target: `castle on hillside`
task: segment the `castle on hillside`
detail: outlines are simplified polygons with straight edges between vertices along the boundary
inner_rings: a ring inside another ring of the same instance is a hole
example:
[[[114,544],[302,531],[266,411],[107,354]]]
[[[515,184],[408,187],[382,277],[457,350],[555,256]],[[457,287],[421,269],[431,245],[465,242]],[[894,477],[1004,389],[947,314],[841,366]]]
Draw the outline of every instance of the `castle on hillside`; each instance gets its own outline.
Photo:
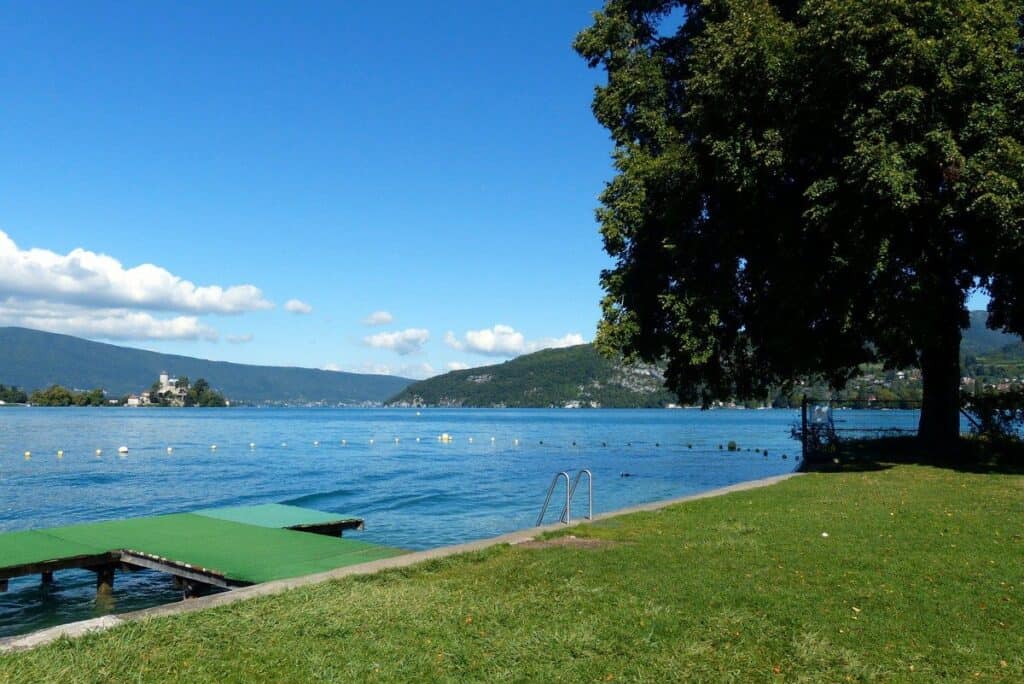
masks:
[[[165,371],[159,375],[158,380],[149,391],[145,391],[138,395],[133,394],[128,397],[126,406],[146,406],[156,404],[168,404],[172,406],[184,406],[189,387],[188,382],[180,382],[178,378],[172,377]]]

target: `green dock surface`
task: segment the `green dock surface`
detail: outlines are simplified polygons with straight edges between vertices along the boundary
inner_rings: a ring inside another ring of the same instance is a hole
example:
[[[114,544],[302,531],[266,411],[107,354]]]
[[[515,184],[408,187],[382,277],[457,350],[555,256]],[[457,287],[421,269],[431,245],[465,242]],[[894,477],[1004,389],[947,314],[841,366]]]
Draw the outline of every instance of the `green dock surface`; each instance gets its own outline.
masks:
[[[280,504],[263,504],[263,505],[228,507],[195,511],[196,515],[259,526],[280,529],[344,523],[354,523],[360,527],[363,521],[356,517],[342,516],[310,509]]]
[[[0,579],[38,572],[48,564],[59,564],[63,567],[89,567],[90,561],[74,566],[74,558],[88,559],[111,554],[138,554],[174,565],[191,568],[234,585],[252,584],[314,573],[398,555],[403,551],[364,542],[289,529],[336,524],[362,524],[360,519],[289,506],[273,505],[213,509],[190,513],[163,515],[0,534]]]

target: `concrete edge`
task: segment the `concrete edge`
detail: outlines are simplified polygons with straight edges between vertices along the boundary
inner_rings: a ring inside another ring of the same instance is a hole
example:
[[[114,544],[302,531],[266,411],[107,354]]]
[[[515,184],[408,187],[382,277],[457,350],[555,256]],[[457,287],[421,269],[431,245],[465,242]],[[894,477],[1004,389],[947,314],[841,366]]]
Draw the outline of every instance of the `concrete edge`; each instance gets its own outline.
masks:
[[[482,550],[503,544],[514,545],[531,540],[546,532],[562,530],[628,514],[655,511],[677,504],[770,486],[805,473],[794,472],[772,477],[738,483],[724,487],[666,500],[651,502],[596,515],[593,520],[577,519],[566,525],[557,523],[517,531],[461,544],[431,549],[345,567],[320,573],[262,583],[217,594],[120,614],[105,616],[44,629],[27,634],[0,639],[0,653],[31,649],[64,638],[75,638],[126,624],[160,617],[184,614],[230,604],[257,597],[270,596],[301,587],[356,575],[366,575],[390,569],[403,568],[424,562]]]

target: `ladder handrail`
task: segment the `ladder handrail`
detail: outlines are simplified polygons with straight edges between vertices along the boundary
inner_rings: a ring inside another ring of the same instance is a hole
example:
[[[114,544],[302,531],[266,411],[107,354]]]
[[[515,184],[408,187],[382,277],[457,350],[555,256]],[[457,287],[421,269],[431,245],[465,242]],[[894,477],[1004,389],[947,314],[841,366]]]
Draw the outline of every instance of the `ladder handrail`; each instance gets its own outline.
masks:
[[[577,474],[573,482],[568,495],[570,502],[575,494],[578,485],[583,475],[586,474],[588,478],[588,514],[584,518],[588,520],[593,520],[593,473],[588,469],[582,469]],[[562,514],[562,519],[565,523],[569,521],[568,508],[568,503]]]
[[[555,475],[549,487],[545,501],[537,521],[536,526],[540,526],[543,522],[543,520],[549,505],[555,488],[560,478],[564,477],[566,485],[566,504],[561,521],[568,522],[568,515],[570,504],[570,479],[567,472],[563,471]]]

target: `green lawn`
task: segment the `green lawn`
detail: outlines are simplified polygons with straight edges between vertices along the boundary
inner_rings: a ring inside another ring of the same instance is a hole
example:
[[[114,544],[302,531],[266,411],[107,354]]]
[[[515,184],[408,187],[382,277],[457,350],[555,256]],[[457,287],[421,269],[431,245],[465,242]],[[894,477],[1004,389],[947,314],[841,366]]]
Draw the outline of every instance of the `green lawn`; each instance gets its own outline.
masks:
[[[570,531],[585,540],[539,548],[505,547],[368,577],[348,579],[198,613],[128,625],[112,631],[0,658],[0,680],[27,682],[52,681],[175,680],[224,682],[346,680],[658,680],[701,679],[839,681],[873,679],[931,681],[938,679],[1024,681],[1024,476],[969,473],[918,466],[899,466],[888,470],[806,475],[769,488],[687,503],[660,512],[620,517]]]

